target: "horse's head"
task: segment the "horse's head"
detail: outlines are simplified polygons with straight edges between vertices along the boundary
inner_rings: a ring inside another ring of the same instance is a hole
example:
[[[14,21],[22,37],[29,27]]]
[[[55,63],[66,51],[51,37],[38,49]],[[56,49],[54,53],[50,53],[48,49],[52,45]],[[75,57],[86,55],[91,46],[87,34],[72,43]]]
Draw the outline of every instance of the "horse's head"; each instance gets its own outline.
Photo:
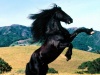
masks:
[[[60,21],[62,21],[68,24],[72,23],[73,21],[73,19],[67,14],[59,7],[55,7],[56,11],[55,12],[55,18],[59,20]]]
[[[94,34],[94,30],[91,28],[92,29],[87,29],[86,33],[89,35],[90,35]]]
[[[53,7],[54,8],[49,9],[45,9],[41,11],[41,12],[36,14],[32,14],[30,15],[30,19],[34,19],[34,22],[32,24],[31,30],[33,37],[36,42],[43,41],[48,37],[48,34],[52,34],[57,33],[61,31],[62,32],[68,32],[66,31],[65,30],[61,25],[59,22],[60,21],[62,21],[68,24],[72,23],[73,21],[74,20],[59,7],[55,4]]]

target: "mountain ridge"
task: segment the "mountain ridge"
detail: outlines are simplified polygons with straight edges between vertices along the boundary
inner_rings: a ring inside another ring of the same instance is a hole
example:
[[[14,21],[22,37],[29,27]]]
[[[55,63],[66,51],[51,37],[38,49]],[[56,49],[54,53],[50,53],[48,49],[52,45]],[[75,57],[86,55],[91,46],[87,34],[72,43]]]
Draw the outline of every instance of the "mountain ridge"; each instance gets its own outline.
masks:
[[[8,26],[0,27],[0,47],[6,47],[10,45],[12,43],[16,41],[26,39],[30,37],[31,37],[30,27],[28,27],[21,25],[13,24],[15,25]]]
[[[23,46],[27,45],[31,45],[32,43],[32,38],[31,31],[30,27],[27,27],[23,25],[14,24],[10,26],[8,26],[0,27],[0,47],[4,47],[18,45],[25,45]],[[95,33],[92,35],[88,35],[84,33],[82,33],[78,34],[72,42],[74,47],[74,48],[87,51],[93,52],[100,51],[100,46],[99,48],[100,41],[100,37],[99,39],[100,33],[100,31],[96,31],[95,29]],[[76,27],[72,27],[74,28],[68,28],[67,30],[71,33],[72,33],[77,29],[79,28]],[[21,43],[18,42],[21,41]]]

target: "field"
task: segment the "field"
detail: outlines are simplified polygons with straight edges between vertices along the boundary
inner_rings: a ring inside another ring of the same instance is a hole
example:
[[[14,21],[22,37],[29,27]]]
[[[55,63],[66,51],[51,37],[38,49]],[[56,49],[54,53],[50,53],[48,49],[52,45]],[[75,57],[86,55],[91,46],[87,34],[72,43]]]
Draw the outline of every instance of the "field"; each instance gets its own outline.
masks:
[[[5,73],[1,75],[25,75],[24,72],[26,64],[29,60],[31,55],[35,49],[36,51],[36,49],[40,47],[38,46],[17,46],[15,47],[4,47],[0,48],[0,57],[5,60],[5,61],[9,63],[9,65],[11,65],[13,69],[12,70],[10,73]],[[59,72],[59,74],[47,74],[50,75],[77,75],[77,74],[76,72],[80,70],[77,69],[79,65],[83,62],[91,60],[91,61],[95,59],[100,57],[100,55],[98,54],[87,52],[79,50],[73,49],[73,53],[72,58],[70,61],[66,61],[66,59],[64,55],[66,50],[68,49],[66,48],[62,54],[53,62],[48,65],[50,66],[48,67],[53,68]]]

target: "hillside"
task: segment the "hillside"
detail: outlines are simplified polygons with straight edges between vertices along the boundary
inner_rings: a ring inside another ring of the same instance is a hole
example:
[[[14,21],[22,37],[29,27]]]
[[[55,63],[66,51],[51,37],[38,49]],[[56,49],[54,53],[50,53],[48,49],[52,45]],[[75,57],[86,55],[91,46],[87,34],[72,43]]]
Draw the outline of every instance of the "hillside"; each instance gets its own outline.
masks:
[[[29,39],[20,40],[16,41],[9,45],[12,46],[23,46],[32,45],[33,41],[33,39],[31,38],[27,38]]]
[[[40,47],[38,46],[17,46],[15,47],[10,47],[0,48],[0,57],[2,58],[12,66],[13,68],[12,72],[10,74],[8,73],[7,75],[18,75],[18,74],[21,70],[22,74],[23,75],[24,75],[23,72],[25,69],[26,63],[29,61],[30,57],[34,50],[36,50],[36,49]],[[79,70],[77,69],[79,65],[83,62],[91,60],[93,60],[100,57],[100,55],[98,54],[88,52],[74,49],[73,51],[73,55],[71,60],[67,62],[65,57],[64,55],[66,50],[53,62],[50,64],[49,65],[50,68],[54,68],[55,69],[60,73],[64,73],[64,74],[60,74],[58,75],[63,75],[67,73],[69,74],[67,75],[74,74]],[[5,75],[7,74],[3,74]]]
[[[28,27],[16,24],[14,24],[10,26],[0,27],[0,47],[6,47],[10,45],[11,44],[16,41],[23,40],[30,38],[31,36],[30,28]]]
[[[17,46],[16,45],[22,46],[29,45],[33,44],[32,43],[32,38],[31,31],[30,27],[23,26],[23,25],[14,24],[10,26],[0,27],[0,47]],[[100,37],[99,39],[100,35],[100,31],[94,31],[96,32],[92,35],[90,35],[90,36],[84,33],[81,33],[78,35],[76,37],[73,41],[72,43],[73,43],[74,48],[87,51],[92,52],[99,52],[100,54],[100,45],[99,47],[100,41]],[[76,27],[72,27],[74,28],[68,28],[67,30],[71,33],[72,33],[77,29],[79,28]]]

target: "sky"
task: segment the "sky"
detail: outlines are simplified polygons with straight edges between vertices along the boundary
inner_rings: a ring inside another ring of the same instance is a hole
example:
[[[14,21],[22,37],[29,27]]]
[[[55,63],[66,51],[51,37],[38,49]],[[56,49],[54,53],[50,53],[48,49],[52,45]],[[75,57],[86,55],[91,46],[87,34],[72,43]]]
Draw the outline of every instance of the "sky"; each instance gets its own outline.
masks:
[[[5,26],[9,26],[13,24],[18,24],[27,26],[31,26],[31,24],[33,21],[28,18],[29,14],[33,14],[38,13],[42,10],[40,9],[48,9],[53,5],[51,4],[55,3],[62,8],[63,12],[64,11],[73,18],[73,23],[68,25],[64,24],[66,23],[61,22],[62,26],[67,28],[74,27],[79,27],[94,28],[92,29],[100,31],[100,0],[0,0],[0,27]]]

